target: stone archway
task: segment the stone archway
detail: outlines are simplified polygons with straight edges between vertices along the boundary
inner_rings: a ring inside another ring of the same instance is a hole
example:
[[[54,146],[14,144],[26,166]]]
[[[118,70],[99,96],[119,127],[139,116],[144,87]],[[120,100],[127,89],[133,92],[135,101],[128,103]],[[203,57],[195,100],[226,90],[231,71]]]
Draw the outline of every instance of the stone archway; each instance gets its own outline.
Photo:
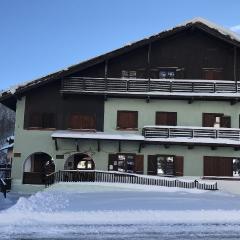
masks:
[[[64,165],[64,169],[67,170],[94,170],[95,168],[95,164],[93,160],[89,155],[82,153],[74,153],[76,154],[72,154],[66,161]]]
[[[40,185],[45,183],[45,177],[46,175],[54,172],[55,170],[55,165],[53,160],[51,156],[46,153],[42,152],[37,152],[32,154],[25,160],[25,161],[23,165],[23,184],[40,184]]]

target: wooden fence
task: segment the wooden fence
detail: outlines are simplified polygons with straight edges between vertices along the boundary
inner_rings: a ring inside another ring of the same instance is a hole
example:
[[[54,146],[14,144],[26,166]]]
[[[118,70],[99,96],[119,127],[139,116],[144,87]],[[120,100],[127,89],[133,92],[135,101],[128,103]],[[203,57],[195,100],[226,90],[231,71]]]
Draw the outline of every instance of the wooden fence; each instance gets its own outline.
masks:
[[[137,184],[146,185],[161,186],[170,187],[189,188],[193,189],[194,188],[206,190],[217,190],[217,182],[211,183],[201,183],[196,180],[189,181],[185,181],[180,179],[172,178],[167,178],[154,176],[150,176],[134,174],[106,171],[88,170],[89,171],[79,170],[63,170],[51,174],[46,176],[45,183],[46,187],[59,182],[93,182],[120,183]]]
[[[236,83],[235,81],[207,80],[176,79],[134,79],[112,78],[100,78],[78,77],[73,77],[69,78],[64,78],[62,81],[62,92],[106,92],[121,93],[125,92],[134,93],[132,92],[141,93],[149,93],[151,92],[156,95],[157,93],[162,94],[163,92],[170,93],[195,93],[199,95],[209,93],[209,94],[216,93],[229,94],[226,96],[231,97],[231,93],[240,93],[240,83]]]

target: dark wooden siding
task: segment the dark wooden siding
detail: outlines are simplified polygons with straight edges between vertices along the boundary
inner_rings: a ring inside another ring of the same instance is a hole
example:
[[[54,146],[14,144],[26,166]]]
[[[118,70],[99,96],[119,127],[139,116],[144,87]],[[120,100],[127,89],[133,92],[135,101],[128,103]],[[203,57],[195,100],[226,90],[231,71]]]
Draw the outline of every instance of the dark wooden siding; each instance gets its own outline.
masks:
[[[208,156],[204,156],[204,176],[232,176],[233,174],[233,162],[232,164],[233,158],[229,157],[222,157]]]
[[[35,126],[34,122],[39,123],[36,125],[44,125],[49,128],[52,128],[54,124],[56,129],[62,129],[62,130],[70,128],[69,123],[72,114],[78,114],[84,116],[94,116],[94,119],[96,119],[96,123],[91,124],[96,126],[97,131],[103,131],[104,111],[104,99],[99,96],[88,96],[74,95],[63,97],[60,93],[60,82],[55,82],[43,87],[40,87],[28,93],[26,97],[24,128],[35,127],[41,127],[39,126]]]
[[[184,174],[184,157],[182,156],[175,156],[174,161],[174,165],[175,175],[178,176],[183,176]]]
[[[199,29],[195,28],[196,29],[188,29],[166,38],[156,41],[151,44],[150,65],[152,72],[150,76],[154,78],[158,77],[155,71],[161,67],[165,68],[172,67],[177,67],[183,71],[177,73],[177,78],[195,79],[216,78],[226,80],[234,80],[234,46],[223,41]],[[108,77],[121,77],[121,70],[137,70],[137,77],[148,78],[148,52],[149,46],[147,45],[130,51],[119,56],[117,56],[108,60]],[[104,62],[75,73],[74,76],[105,77],[105,64]],[[237,79],[239,79],[240,71],[240,52],[238,48],[237,53]],[[212,68],[219,69],[211,77],[204,74],[204,69],[210,69]]]

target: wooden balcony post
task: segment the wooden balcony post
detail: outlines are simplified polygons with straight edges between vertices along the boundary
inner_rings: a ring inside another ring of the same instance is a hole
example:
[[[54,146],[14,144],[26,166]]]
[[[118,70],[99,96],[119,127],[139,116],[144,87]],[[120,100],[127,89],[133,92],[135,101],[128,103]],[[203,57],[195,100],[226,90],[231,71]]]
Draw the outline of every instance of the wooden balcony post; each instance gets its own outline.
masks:
[[[105,82],[105,91],[108,91],[108,80],[107,82],[108,74],[108,60],[105,60],[105,70],[104,74]]]
[[[234,80],[237,84],[237,48],[238,47],[234,46],[234,59],[233,70]]]

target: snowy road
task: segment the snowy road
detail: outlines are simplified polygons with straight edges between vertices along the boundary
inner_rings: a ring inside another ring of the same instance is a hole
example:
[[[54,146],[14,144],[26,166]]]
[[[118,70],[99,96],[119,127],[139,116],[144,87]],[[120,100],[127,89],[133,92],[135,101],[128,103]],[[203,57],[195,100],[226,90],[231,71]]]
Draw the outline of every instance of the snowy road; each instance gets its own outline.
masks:
[[[9,208],[8,207],[15,202],[16,195],[9,195],[10,199],[5,200],[0,198],[0,209],[7,209],[0,212],[0,239],[240,239],[240,196],[218,192],[209,192],[197,190],[183,190],[175,188],[149,187],[115,184],[60,184],[45,191],[36,194],[28,198],[22,196],[16,204]]]

